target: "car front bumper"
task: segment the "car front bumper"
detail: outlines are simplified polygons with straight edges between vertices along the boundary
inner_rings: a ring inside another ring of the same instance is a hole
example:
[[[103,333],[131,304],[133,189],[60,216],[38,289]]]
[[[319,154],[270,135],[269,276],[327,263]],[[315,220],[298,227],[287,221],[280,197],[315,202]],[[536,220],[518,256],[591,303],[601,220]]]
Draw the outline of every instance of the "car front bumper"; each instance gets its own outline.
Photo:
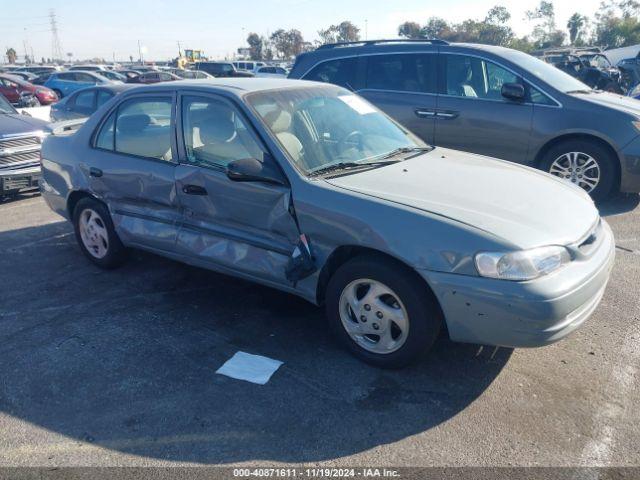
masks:
[[[557,272],[528,282],[515,282],[455,274],[426,271],[418,271],[431,286],[440,303],[446,322],[450,338],[454,341],[511,347],[536,347],[553,343],[563,338],[576,329],[593,313],[603,296],[615,258],[615,246],[613,234],[603,219],[600,237],[596,247],[589,258],[575,260]]]
[[[6,169],[0,170],[0,195],[6,195],[16,193],[22,190],[33,189],[38,188],[38,183],[41,177],[41,171],[40,166],[35,166],[31,167],[25,168]]]

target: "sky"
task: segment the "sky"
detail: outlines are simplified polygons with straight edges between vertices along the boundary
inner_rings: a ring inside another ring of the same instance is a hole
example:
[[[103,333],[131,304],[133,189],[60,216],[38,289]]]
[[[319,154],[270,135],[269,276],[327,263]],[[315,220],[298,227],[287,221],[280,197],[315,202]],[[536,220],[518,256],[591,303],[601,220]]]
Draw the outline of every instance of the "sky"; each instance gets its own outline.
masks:
[[[525,12],[539,4],[538,0],[503,1],[499,0],[274,0],[136,0],[29,0],[27,9],[23,2],[3,0],[0,19],[0,45],[3,54],[11,46],[22,56],[26,48],[38,59],[52,56],[52,37],[48,14],[51,9],[55,10],[59,39],[64,53],[72,53],[74,59],[102,57],[108,60],[128,60],[130,55],[137,59],[139,41],[146,59],[166,60],[177,56],[179,41],[182,48],[201,49],[211,58],[231,57],[239,46],[246,46],[245,39],[250,31],[266,35],[279,28],[300,30],[307,41],[317,40],[317,30],[348,19],[361,28],[362,38],[396,38],[398,25],[408,20],[423,24],[431,16],[441,17],[451,22],[458,22],[470,18],[481,20],[489,9],[496,5],[506,6],[512,14],[511,26],[519,36],[530,33],[533,26],[525,17]],[[558,27],[564,27],[570,15],[576,12],[592,17],[599,7],[600,0],[554,0]]]

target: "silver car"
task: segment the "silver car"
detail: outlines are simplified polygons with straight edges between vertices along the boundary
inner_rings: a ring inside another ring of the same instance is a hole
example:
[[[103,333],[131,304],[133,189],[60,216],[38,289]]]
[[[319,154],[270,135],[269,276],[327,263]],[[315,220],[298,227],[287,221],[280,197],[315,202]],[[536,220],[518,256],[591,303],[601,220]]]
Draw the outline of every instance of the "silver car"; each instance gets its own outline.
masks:
[[[448,149],[430,147],[357,95],[336,86],[311,82],[270,79],[223,79],[167,83],[125,91],[98,110],[75,134],[49,136],[42,146],[42,194],[52,209],[73,223],[80,248],[91,261],[103,268],[117,267],[126,257],[127,248],[140,248],[190,264],[256,281],[297,295],[325,308],[330,327],[351,351],[365,361],[383,367],[401,367],[428,350],[444,327],[453,341],[516,347],[540,346],[557,341],[579,327],[597,307],[608,280],[614,257],[613,234],[585,192],[548,174],[515,164]]]

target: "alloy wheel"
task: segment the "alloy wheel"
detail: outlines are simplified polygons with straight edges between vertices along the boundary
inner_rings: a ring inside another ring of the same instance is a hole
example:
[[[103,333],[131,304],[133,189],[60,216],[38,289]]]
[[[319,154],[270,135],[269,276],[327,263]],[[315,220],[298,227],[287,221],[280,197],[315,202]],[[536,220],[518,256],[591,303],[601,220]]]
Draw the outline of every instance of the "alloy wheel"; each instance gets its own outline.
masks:
[[[549,169],[549,173],[579,186],[584,189],[587,193],[591,193],[597,186],[601,179],[601,173],[600,168],[596,160],[588,154],[581,152],[569,152],[561,155],[553,161]]]
[[[367,351],[378,354],[389,354],[401,348],[406,341],[409,331],[409,318],[406,309],[397,294],[387,286],[375,280],[367,279],[358,279],[348,284],[343,290],[339,300],[340,316],[343,327],[352,340]]]
[[[89,253],[94,257],[98,259],[104,258],[108,251],[109,247],[109,241],[108,232],[104,222],[100,215],[96,211],[87,208],[80,213],[79,224],[79,231],[83,244]]]

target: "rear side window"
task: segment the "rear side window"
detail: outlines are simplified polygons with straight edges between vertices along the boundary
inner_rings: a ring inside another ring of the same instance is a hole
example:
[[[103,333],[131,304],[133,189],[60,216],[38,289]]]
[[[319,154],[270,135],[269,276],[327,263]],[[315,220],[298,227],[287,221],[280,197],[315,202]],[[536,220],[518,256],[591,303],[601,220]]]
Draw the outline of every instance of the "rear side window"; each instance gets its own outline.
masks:
[[[76,97],[75,102],[75,106],[84,109],[93,109],[93,104],[95,92],[93,91],[87,91],[85,92],[80,92]]]
[[[103,90],[99,90],[97,94],[97,106],[98,108],[110,100],[113,96],[111,93]]]
[[[171,123],[172,99],[168,97],[135,98],[124,102],[123,102],[102,126],[96,140],[96,147],[136,156],[169,161],[172,157],[171,148]]]
[[[306,75],[302,78],[308,80],[334,84],[348,88],[356,91],[359,87],[357,79],[357,57],[346,58],[327,61],[319,64],[315,67]]]
[[[433,54],[393,54],[391,55],[374,55],[368,57],[366,88],[371,89],[424,93],[437,93],[437,56]]]

